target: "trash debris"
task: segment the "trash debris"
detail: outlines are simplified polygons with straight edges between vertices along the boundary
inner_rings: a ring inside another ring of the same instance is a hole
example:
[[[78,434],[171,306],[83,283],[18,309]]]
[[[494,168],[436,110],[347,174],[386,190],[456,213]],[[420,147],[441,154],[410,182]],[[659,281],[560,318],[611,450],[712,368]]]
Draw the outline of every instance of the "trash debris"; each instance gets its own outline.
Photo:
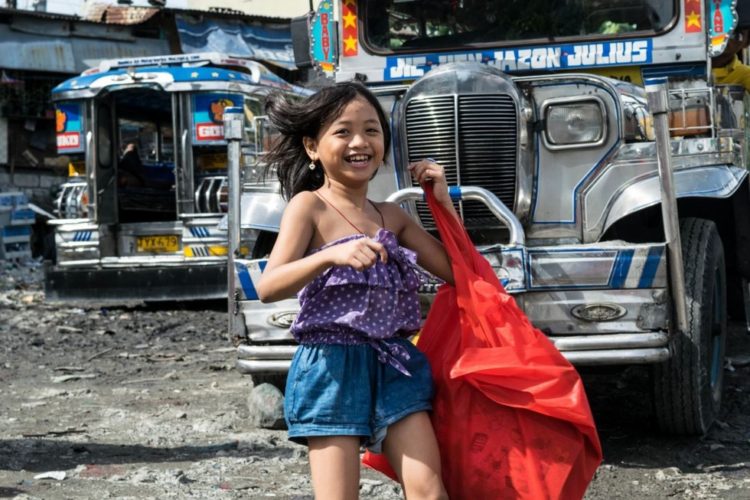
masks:
[[[89,362],[110,352],[115,348],[108,348],[93,355],[88,358],[87,357],[87,362]]]
[[[71,374],[69,375],[65,375],[53,377],[51,379],[52,383],[62,383],[74,380],[85,379],[92,379],[98,376],[95,374]]]
[[[41,433],[22,433],[23,437],[31,438],[53,436],[59,436],[71,434],[75,434],[87,432],[85,430],[80,428],[74,427],[68,427],[68,428],[57,430],[51,430]]]
[[[77,333],[82,333],[84,330],[80,328],[73,327],[65,325],[58,325],[56,329],[58,333],[64,334]]]
[[[61,481],[66,478],[66,471],[50,471],[35,475],[34,478],[38,480],[45,479],[51,479]]]

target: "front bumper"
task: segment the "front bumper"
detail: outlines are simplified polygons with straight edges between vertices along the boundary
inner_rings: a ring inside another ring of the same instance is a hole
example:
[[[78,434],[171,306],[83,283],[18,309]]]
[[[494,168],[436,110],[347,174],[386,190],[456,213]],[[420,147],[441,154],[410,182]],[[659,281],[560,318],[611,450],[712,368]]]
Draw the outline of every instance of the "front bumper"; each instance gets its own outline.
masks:
[[[124,265],[109,267],[100,265],[84,266],[67,266],[63,267],[48,265],[45,269],[44,287],[46,300],[55,301],[87,300],[108,302],[147,301],[210,300],[227,298],[227,268],[226,261],[208,263],[186,262],[180,265],[164,266],[150,266]]]
[[[480,249],[492,264],[497,274],[536,328],[542,330],[568,360],[577,365],[616,365],[658,363],[669,358],[669,303],[667,289],[666,256],[664,244],[635,245],[614,242],[593,246],[589,245],[525,248],[502,248],[498,246]],[[263,267],[263,261],[245,261],[234,266],[241,292],[238,313],[243,320],[248,342],[238,348],[238,368],[242,373],[286,372],[296,348],[288,330],[299,306],[295,299],[265,305],[256,299],[252,283],[259,278]]]

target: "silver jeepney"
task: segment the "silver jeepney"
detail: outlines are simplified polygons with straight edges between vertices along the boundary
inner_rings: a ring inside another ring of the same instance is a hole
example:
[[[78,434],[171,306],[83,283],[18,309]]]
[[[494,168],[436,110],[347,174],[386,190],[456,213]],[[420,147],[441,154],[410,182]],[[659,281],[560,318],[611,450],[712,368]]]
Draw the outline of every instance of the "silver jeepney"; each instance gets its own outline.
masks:
[[[624,36],[602,34],[589,42],[573,38],[568,44],[535,42],[528,52],[568,58],[564,69],[557,59],[519,69],[521,49],[505,45],[493,52],[465,48],[461,53],[417,48],[405,55],[375,53],[367,36],[368,20],[361,22],[359,54],[337,59],[336,80],[359,79],[368,83],[390,113],[395,141],[390,161],[373,182],[371,198],[400,202],[428,229],[434,229],[428,209],[403,166],[429,156],[443,165],[455,192],[457,207],[477,247],[489,259],[501,281],[535,325],[577,366],[651,364],[656,421],[664,431],[689,434],[706,432],[720,406],[728,314],[746,316],[750,203],[746,163],[744,94],[741,88],[716,86],[710,77],[710,55],[722,49],[705,42],[713,33],[692,31],[683,5],[673,5],[663,26]],[[252,287],[263,270],[284,205],[273,182],[263,182],[238,171],[230,179],[230,222],[235,212],[233,232],[245,238],[230,247],[230,329],[238,345],[238,369],[262,378],[285,373],[296,347],[287,330],[299,306],[295,299],[263,305]],[[626,43],[645,60],[613,65],[598,64],[608,51],[620,50]],[[647,84],[608,77],[622,68],[636,68]],[[313,33],[321,32],[320,18],[307,19]],[[338,20],[345,7],[334,2],[332,15]],[[369,12],[367,2],[358,2],[359,12]],[[580,51],[593,54],[588,66]],[[423,290],[426,303],[434,290]]]

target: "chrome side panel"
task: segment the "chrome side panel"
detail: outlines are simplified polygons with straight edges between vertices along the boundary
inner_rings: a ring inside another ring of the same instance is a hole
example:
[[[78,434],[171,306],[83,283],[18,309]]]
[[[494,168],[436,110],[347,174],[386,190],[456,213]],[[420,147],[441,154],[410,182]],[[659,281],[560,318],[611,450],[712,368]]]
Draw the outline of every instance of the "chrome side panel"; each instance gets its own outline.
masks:
[[[56,219],[48,221],[48,224],[54,227],[57,262],[61,265],[83,261],[98,260],[100,256],[99,244],[100,236],[100,230],[108,232],[108,227],[99,225],[86,219]]]
[[[185,214],[181,216],[182,222],[182,252],[186,258],[198,258],[208,260],[215,259],[225,261],[227,254],[227,232],[220,228],[219,224],[223,216],[215,214]]]
[[[267,231],[278,232],[284,208],[286,207],[286,202],[279,192],[254,190],[252,191],[245,191],[241,194],[240,225],[242,229],[255,229]]]
[[[533,318],[534,326],[551,335],[557,337],[588,335],[618,334],[626,332],[666,331],[669,306],[666,300],[667,296],[664,289],[639,289],[621,290],[581,290],[575,293],[568,290],[537,292],[529,292],[515,298],[529,318]],[[610,304],[619,306],[623,311],[623,316],[609,321],[592,322],[579,319],[570,313],[579,304]]]
[[[541,114],[546,103],[565,98],[571,99],[578,96],[582,99],[596,98],[602,102],[604,111],[605,135],[601,144],[569,149],[549,149],[543,137],[544,131],[537,132],[533,138],[535,152],[534,175],[536,183],[532,199],[531,215],[527,230],[528,238],[581,238],[581,208],[579,204],[579,196],[586,183],[602,166],[607,164],[619,145],[623,136],[621,103],[617,91],[609,79],[583,75],[540,79],[529,82],[537,115]]]
[[[594,241],[611,226],[620,219],[661,202],[659,180],[655,162],[634,164],[618,164],[609,169],[607,173],[601,176],[586,194],[584,202],[586,216],[585,237],[586,241]],[[748,174],[747,170],[729,165],[717,165],[676,169],[673,174],[677,198],[698,197],[705,197],[714,199],[731,197]],[[618,180],[622,175],[630,180]]]

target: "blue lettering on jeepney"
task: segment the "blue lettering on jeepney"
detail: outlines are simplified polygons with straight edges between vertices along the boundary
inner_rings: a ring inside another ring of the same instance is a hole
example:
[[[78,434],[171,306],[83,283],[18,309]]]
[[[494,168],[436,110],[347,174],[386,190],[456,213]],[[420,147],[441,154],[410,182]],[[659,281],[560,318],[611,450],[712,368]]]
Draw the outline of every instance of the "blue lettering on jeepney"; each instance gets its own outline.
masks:
[[[503,49],[480,51],[403,56],[394,56],[386,58],[386,66],[384,70],[384,80],[416,79],[422,76],[433,67],[444,63],[466,61],[479,62],[493,66],[505,72],[590,68],[606,66],[647,64],[652,62],[652,43],[650,39],[609,42],[567,44],[511,49]]]

